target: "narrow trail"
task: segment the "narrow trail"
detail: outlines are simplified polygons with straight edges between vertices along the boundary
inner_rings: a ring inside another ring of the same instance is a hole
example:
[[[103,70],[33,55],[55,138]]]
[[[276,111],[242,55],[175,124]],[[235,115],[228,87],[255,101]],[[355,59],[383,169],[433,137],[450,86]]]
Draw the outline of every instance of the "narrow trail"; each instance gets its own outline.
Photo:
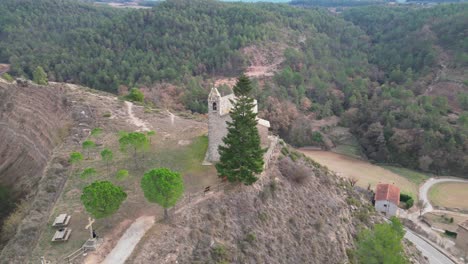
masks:
[[[133,103],[128,101],[125,101],[125,103],[127,107],[127,113],[129,118],[127,121],[132,124],[139,128],[139,131],[150,131],[146,122],[140,119],[133,114]]]
[[[174,124],[176,116],[168,110],[166,110],[170,117],[172,127]]]

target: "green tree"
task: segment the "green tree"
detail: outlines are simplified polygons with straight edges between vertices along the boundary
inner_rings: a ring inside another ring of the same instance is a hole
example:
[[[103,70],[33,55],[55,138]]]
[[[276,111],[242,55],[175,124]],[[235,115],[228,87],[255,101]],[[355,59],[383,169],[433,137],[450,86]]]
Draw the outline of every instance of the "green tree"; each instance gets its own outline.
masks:
[[[137,88],[132,88],[129,93],[127,97],[129,100],[137,102],[143,102],[144,100],[144,94]]]
[[[93,168],[85,168],[81,174],[80,173],[80,178],[85,179],[86,179],[93,176],[97,174],[97,171]]]
[[[73,152],[70,154],[69,161],[72,164],[76,164],[83,160],[83,155],[79,152]]]
[[[79,152],[73,152],[70,154],[69,161],[69,162],[72,166],[72,174],[75,166],[80,163],[83,159],[83,155]]]
[[[169,169],[165,168],[160,168],[156,169],[153,169],[145,173],[141,181],[141,187],[147,200],[154,203],[158,204],[164,208],[164,216],[167,221],[168,218],[168,213],[167,209],[175,205],[182,195],[184,191],[184,185],[183,180],[180,174]]]
[[[87,140],[82,143],[82,148],[87,151],[87,159],[91,158],[90,157],[90,153],[91,149],[92,149],[97,146],[96,145],[93,141],[89,140]]]
[[[127,195],[121,187],[113,185],[110,181],[96,181],[91,184],[85,187],[81,196],[81,200],[87,212],[91,214],[95,219],[103,218],[111,215],[116,212],[119,208],[122,202],[126,199]]]
[[[113,157],[113,153],[110,149],[106,148],[103,150],[102,150],[100,154],[101,154],[102,160],[106,162],[107,172],[108,176],[109,174],[109,167],[111,160],[112,162]]]
[[[90,135],[94,137],[99,137],[101,135],[103,130],[101,129],[103,128],[96,128],[92,129],[92,130]]]
[[[373,264],[400,264],[409,263],[405,255],[401,241],[403,239],[405,232],[402,225],[397,218],[393,217],[391,219],[391,223],[376,224],[372,230],[367,229],[360,232],[357,239],[357,245],[356,254],[358,263]]]
[[[142,151],[148,148],[149,146],[149,142],[147,137],[144,133],[138,132],[132,132],[130,133],[122,133],[122,134],[119,140],[120,147],[121,151],[127,151],[130,149],[134,150],[133,151],[133,155],[136,168],[138,165],[137,161],[138,159],[138,151]]]
[[[249,97],[252,87],[250,80],[245,75],[241,75],[238,80],[234,88],[234,92],[237,98],[237,102],[233,102],[233,107],[230,114],[232,121],[227,123],[228,127],[228,134],[223,140],[225,146],[219,146],[220,162],[216,164],[219,177],[226,177],[231,182],[241,182],[247,185],[253,184],[258,178],[254,175],[262,172],[264,163],[263,157],[264,151],[260,145],[260,138],[257,127],[257,114],[253,112],[255,104],[253,99]]]
[[[47,75],[43,68],[40,66],[39,66],[34,70],[33,75],[33,80],[36,84],[43,85],[47,85],[48,83]]]
[[[119,170],[116,174],[116,176],[115,176],[117,180],[121,181],[125,179],[129,176],[129,174],[128,170],[123,169]]]
[[[148,131],[147,130],[147,135],[149,139],[149,143],[151,144],[151,138],[156,135],[156,132],[152,130]]]

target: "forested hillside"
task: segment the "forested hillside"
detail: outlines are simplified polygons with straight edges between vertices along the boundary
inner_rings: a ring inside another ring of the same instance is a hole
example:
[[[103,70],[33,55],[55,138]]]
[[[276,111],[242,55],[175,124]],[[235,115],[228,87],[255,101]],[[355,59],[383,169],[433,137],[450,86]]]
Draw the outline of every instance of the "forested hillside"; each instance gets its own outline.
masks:
[[[351,8],[338,17],[324,9],[305,9],[287,5],[228,3],[209,0],[168,0],[151,9],[139,10],[115,9],[67,0],[0,0],[0,63],[11,63],[12,75],[30,77],[37,66],[42,66],[51,80],[73,82],[116,93],[119,88],[143,87],[147,91],[156,91],[154,102],[171,101],[163,107],[184,107],[191,111],[204,113],[206,109],[206,98],[213,79],[236,76],[251,65],[245,50],[273,49],[282,59],[274,75],[257,83],[255,95],[259,101],[261,114],[272,122],[272,130],[296,146],[313,144],[324,145],[323,138],[328,132],[311,127],[310,122],[337,117],[340,125],[349,127],[358,138],[363,151],[370,159],[381,162],[399,163],[406,166],[439,173],[461,174],[468,169],[468,98],[466,69],[468,61],[467,4],[443,5],[431,8],[387,7],[380,6]]]

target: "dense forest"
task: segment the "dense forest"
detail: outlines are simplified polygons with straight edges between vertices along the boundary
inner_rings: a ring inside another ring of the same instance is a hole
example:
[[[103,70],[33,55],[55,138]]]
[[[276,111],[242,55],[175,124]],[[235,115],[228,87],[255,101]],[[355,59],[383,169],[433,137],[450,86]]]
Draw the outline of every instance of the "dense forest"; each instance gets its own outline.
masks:
[[[379,162],[398,163],[405,166],[438,173],[461,174],[468,169],[468,101],[466,69],[468,63],[467,4],[442,5],[430,8],[370,6],[349,8],[339,16],[331,14],[325,9],[305,9],[283,4],[254,4],[228,3],[209,0],[178,0],[166,1],[151,9],[139,10],[116,9],[68,0],[0,0],[0,63],[10,63],[13,75],[31,78],[35,69],[41,65],[51,81],[72,82],[115,93],[134,87],[142,88],[149,94],[156,90],[155,104],[168,99],[171,105],[201,113],[205,113],[207,93],[214,77],[235,77],[250,65],[243,49],[276,46],[284,59],[275,75],[256,84],[255,91],[263,116],[271,121],[273,130],[294,145],[322,144],[326,131],[317,131],[310,126],[311,121],[328,119],[335,116],[340,120],[339,125],[349,127],[359,140],[360,146],[368,158]],[[440,81],[449,81],[456,84],[457,90],[449,96],[437,94],[427,89]],[[461,75],[453,80],[441,73],[441,69]]]

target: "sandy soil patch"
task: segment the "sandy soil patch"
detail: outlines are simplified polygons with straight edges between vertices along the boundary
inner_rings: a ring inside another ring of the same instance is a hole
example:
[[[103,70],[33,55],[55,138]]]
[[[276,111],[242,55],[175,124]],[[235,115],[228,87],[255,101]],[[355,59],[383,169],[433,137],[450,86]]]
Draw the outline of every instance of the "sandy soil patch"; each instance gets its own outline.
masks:
[[[321,164],[326,166],[331,170],[337,173],[339,176],[348,178],[353,177],[359,179],[357,185],[366,189],[370,183],[372,190],[379,183],[392,183],[396,185],[405,193],[411,193],[414,197],[418,193],[418,189],[416,185],[405,178],[381,167],[362,160],[357,159],[331,152],[325,151],[300,149],[299,151]]]

